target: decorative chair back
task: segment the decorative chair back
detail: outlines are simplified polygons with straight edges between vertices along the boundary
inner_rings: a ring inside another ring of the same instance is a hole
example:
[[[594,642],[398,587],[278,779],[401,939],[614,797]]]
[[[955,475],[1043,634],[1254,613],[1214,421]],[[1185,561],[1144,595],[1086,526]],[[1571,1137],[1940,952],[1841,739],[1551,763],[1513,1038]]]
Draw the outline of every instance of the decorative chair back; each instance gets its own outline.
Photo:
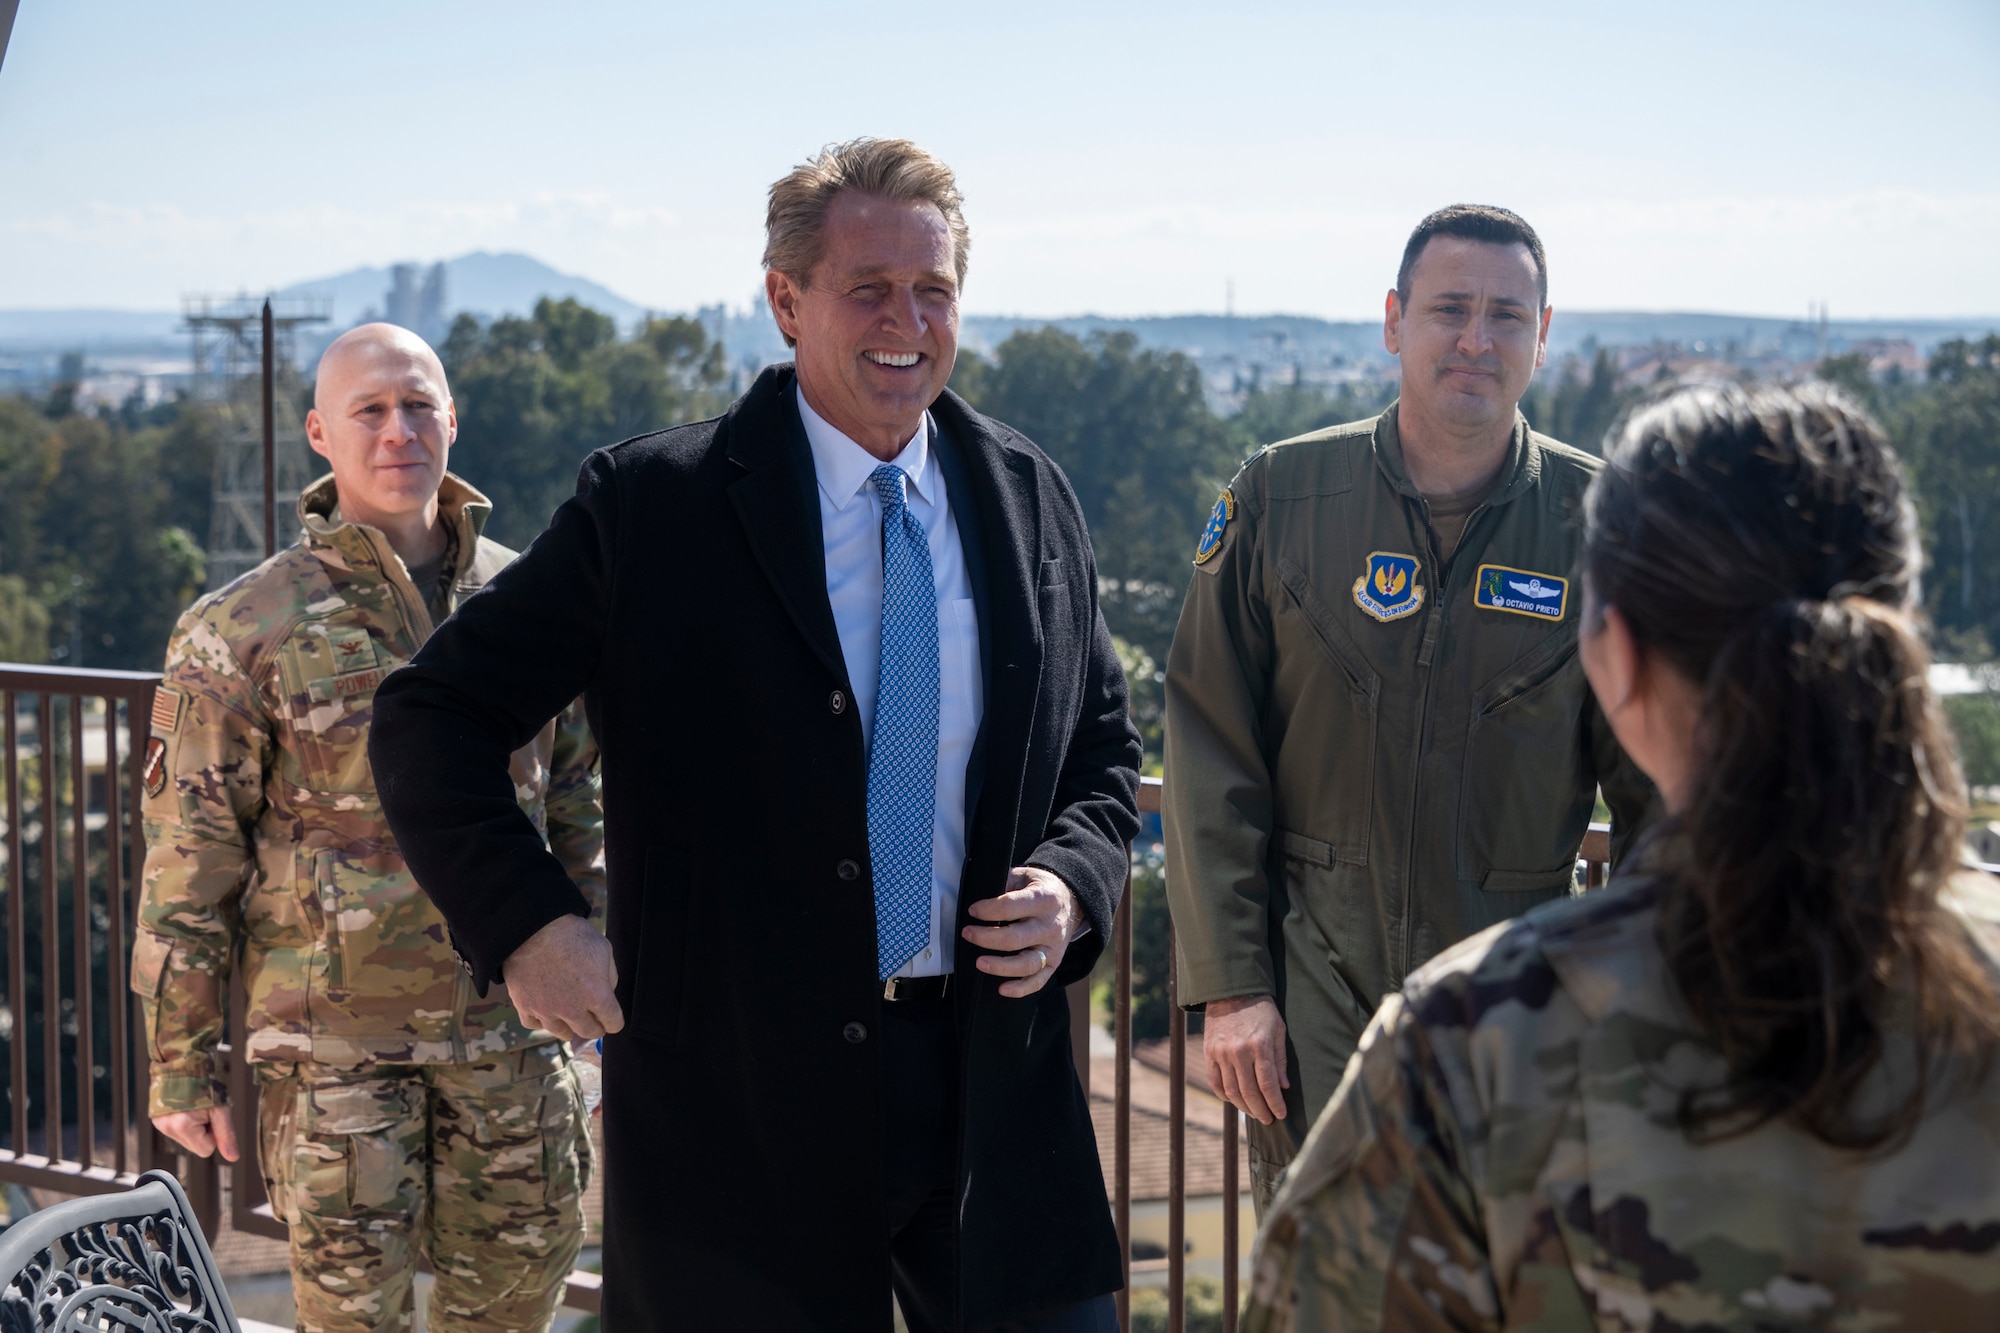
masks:
[[[148,1170],[130,1191],[76,1198],[31,1214],[0,1234],[0,1333],[79,1333],[112,1330],[149,1333],[240,1333],[240,1327],[210,1250],[179,1182],[170,1173]]]

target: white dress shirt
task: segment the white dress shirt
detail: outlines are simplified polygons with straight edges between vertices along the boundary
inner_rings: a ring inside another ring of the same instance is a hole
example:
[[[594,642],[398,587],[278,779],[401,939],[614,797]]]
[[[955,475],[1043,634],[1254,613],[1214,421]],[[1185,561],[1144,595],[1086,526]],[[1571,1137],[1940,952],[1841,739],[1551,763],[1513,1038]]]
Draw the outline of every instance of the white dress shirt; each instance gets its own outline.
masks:
[[[955,959],[955,929],[960,877],[966,854],[966,795],[968,763],[983,711],[983,681],[975,607],[960,535],[948,501],[946,480],[930,448],[936,425],[927,414],[922,425],[891,463],[905,472],[907,505],[927,536],[937,604],[940,683],[936,794],[932,848],[932,903],[930,931],[925,943],[895,977],[950,975]],[[882,462],[818,415],[800,390],[797,397],[814,462],[823,531],[827,590],[866,746],[871,744],[878,686],[883,578],[882,503],[869,479]]]

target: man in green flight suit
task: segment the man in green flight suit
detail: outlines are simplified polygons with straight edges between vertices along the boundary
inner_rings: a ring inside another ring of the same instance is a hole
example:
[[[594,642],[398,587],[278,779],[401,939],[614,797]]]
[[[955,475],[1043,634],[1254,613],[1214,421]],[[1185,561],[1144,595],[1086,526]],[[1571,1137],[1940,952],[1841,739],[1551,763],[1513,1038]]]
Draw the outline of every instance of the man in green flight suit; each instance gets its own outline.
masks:
[[[427,1326],[440,1331],[547,1328],[581,1244],[591,1152],[578,1082],[565,1046],[524,1022],[502,991],[480,999],[383,820],[367,749],[376,686],[514,554],[479,532],[491,506],[445,467],[457,427],[444,369],[424,341],[395,326],[368,323],[341,336],[321,357],[307,437],[332,470],[300,496],[301,540],[187,610],[171,638],[145,758],[147,859],[130,979],[142,1002],[151,1064],[150,1116],[161,1132],[196,1154],[240,1155],[217,1057],[231,972],[240,968],[247,992],[247,1052],[259,1086],[258,1158],[276,1214],[288,1224],[298,1329],[313,1333],[409,1329],[418,1255],[436,1269]],[[511,756],[515,797],[600,914],[605,886],[598,752],[577,704]]]
[[[1379,417],[1274,444],[1250,459],[1223,493],[1204,531],[1168,665],[1165,757],[1167,884],[1178,935],[1180,1002],[1203,1010],[1209,1084],[1247,1115],[1253,1195],[1261,1216],[1306,1130],[1329,1099],[1378,1003],[1418,964],[1479,929],[1572,891],[1574,864],[1600,785],[1613,816],[1614,854],[1622,852],[1653,796],[1595,708],[1576,655],[1582,496],[1600,460],[1530,431],[1516,405],[1545,356],[1549,314],[1545,252],[1533,229],[1508,210],[1460,204],[1430,215],[1412,233],[1386,304],[1384,344],[1401,362],[1400,398]]]

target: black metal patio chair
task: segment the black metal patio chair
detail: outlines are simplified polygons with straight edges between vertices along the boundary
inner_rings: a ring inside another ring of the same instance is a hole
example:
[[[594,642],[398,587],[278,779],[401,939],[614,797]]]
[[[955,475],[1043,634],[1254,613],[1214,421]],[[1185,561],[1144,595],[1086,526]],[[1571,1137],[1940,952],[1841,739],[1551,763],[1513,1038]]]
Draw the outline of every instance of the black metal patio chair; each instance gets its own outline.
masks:
[[[31,1214],[0,1232],[0,1333],[106,1333],[111,1330],[139,1333],[240,1333],[241,1327],[185,1193],[173,1175],[156,1170],[145,1173],[130,1191],[75,1198]]]

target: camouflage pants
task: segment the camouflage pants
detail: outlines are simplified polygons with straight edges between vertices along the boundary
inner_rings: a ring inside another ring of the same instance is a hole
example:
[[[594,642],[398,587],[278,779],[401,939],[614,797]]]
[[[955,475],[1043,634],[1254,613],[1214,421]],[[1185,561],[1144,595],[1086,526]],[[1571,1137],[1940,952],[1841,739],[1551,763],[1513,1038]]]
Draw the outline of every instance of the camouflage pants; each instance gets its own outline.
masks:
[[[1282,1182],[1284,1173],[1300,1151],[1304,1129],[1302,1108],[1292,1105],[1286,1117],[1267,1126],[1246,1116],[1244,1121],[1246,1146],[1254,1213],[1260,1227]]]
[[[548,1326],[582,1242],[581,1197],[591,1170],[591,1148],[575,1074],[562,1044],[547,1043],[464,1064],[337,1066],[310,1064],[260,1064],[260,1163],[275,1214],[289,1224],[293,1284],[301,1333],[409,1329],[413,1324],[415,1267],[420,1249],[436,1271],[426,1319],[431,1330],[537,1330]]]

